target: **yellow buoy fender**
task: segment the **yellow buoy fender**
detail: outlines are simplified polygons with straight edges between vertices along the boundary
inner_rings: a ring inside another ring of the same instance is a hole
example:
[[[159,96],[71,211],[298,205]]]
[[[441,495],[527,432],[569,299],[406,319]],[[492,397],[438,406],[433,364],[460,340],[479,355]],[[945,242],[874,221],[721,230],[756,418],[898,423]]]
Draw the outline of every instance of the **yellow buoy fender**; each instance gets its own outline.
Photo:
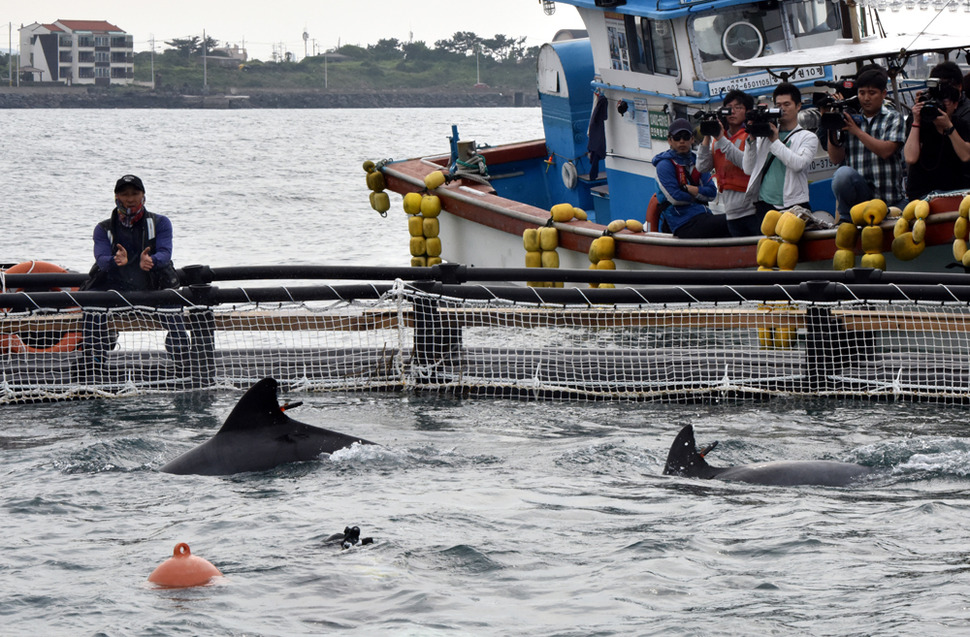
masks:
[[[861,244],[864,253],[869,254],[881,253],[883,241],[883,230],[881,226],[875,225],[866,226],[862,229]]]
[[[960,217],[966,218],[970,217],[970,195],[966,195],[961,202],[959,206],[959,213]]]
[[[426,255],[430,257],[436,257],[441,255],[442,247],[440,238],[436,237],[432,237],[430,238],[426,238],[425,244],[426,248]]]
[[[558,268],[560,264],[558,253],[554,250],[545,250],[541,252],[541,264],[543,268]]]
[[[913,238],[913,233],[907,232],[900,236],[895,238],[892,244],[892,253],[898,259],[904,261],[909,261],[919,256],[925,247],[925,242],[915,242]]]
[[[910,231],[910,226],[909,221],[904,217],[902,217],[896,221],[893,231],[894,237],[898,237]]]
[[[953,256],[956,261],[962,261],[963,257],[967,252],[967,241],[962,239],[956,239],[953,243]]]
[[[962,265],[965,267],[970,267],[970,250],[968,250],[964,255],[962,259],[961,260]]]
[[[546,251],[553,250],[558,247],[558,230],[553,227],[543,227],[539,229],[539,246],[541,250]]]
[[[910,200],[903,210],[902,217],[908,221],[912,221],[915,217],[915,210],[917,203],[921,200]]]
[[[412,216],[408,218],[408,228],[410,236],[415,237],[424,237],[423,226],[423,218],[419,216]]]
[[[914,212],[916,219],[924,219],[928,217],[930,213],[930,207],[928,202],[924,200],[918,200],[915,207]]]
[[[968,227],[970,223],[967,218],[961,216],[957,218],[954,224],[954,236],[958,239],[966,239],[968,234]]]
[[[854,224],[847,222],[843,222],[838,227],[835,242],[836,247],[840,249],[846,249],[851,250],[854,248],[856,240],[857,229]]]
[[[426,195],[422,197],[420,209],[422,215],[429,218],[437,217],[440,213],[442,208],[440,198],[435,195]]]
[[[435,171],[425,176],[424,181],[425,185],[429,190],[433,190],[445,183],[445,174],[441,171]]]
[[[855,254],[853,250],[849,249],[840,249],[835,252],[833,259],[833,269],[839,271],[847,270],[853,268],[855,263]]]
[[[766,213],[762,221],[761,228],[761,232],[766,236],[770,236],[776,234],[777,223],[781,217],[781,213],[776,210],[768,210]]]
[[[864,225],[863,216],[866,208],[870,202],[869,201],[865,201],[852,206],[850,213],[851,222],[857,226]]]
[[[603,270],[616,270],[616,266],[615,262],[611,259],[603,259],[595,264],[596,269]]]
[[[440,257],[427,257],[427,266],[433,266],[439,264],[443,262],[443,259]]]
[[[573,212],[574,218],[578,220],[586,221],[588,218],[587,212],[583,209],[578,207],[574,207]]]
[[[551,209],[551,215],[554,222],[570,222],[574,217],[574,207],[568,203],[555,204]]]
[[[610,222],[607,226],[607,230],[613,233],[619,232],[627,227],[626,221],[621,219],[617,219]]]
[[[380,192],[370,192],[370,200],[372,208],[378,212],[384,213],[390,209],[390,200],[388,194],[382,191]]]
[[[375,170],[367,173],[366,182],[369,189],[373,191],[383,191],[386,186],[383,173]]]
[[[913,241],[917,243],[921,243],[925,241],[926,227],[926,221],[922,218],[917,218],[916,222],[914,222],[912,231]]]
[[[416,215],[420,213],[422,200],[422,194],[415,192],[410,192],[405,194],[403,200],[403,208],[406,213],[412,215]]]
[[[369,173],[375,170],[376,166],[375,162],[371,160],[365,160],[362,165],[363,170],[367,173]]]
[[[800,240],[804,232],[806,224],[805,220],[791,212],[785,212],[776,229],[778,235],[785,241],[795,244]]]
[[[426,257],[422,256],[413,256],[411,259],[411,267],[427,267],[427,261]]]
[[[798,248],[797,244],[785,242],[780,245],[778,249],[777,260],[779,270],[793,270],[797,264],[798,260]]]
[[[871,268],[885,270],[886,268],[886,263],[885,256],[881,253],[871,253],[862,255],[861,263],[861,267],[866,268]]]
[[[422,227],[423,235],[427,238],[434,238],[438,237],[440,230],[440,224],[438,218],[422,218]]]
[[[596,263],[605,259],[613,259],[615,256],[615,241],[613,237],[609,236],[600,236],[592,242],[592,246],[598,258],[590,260]]]
[[[542,264],[541,259],[542,252],[538,250],[531,250],[526,252],[525,257],[525,267],[541,267]]]
[[[767,268],[772,268],[776,265],[778,252],[780,243],[774,239],[766,237],[759,241],[757,252],[757,265]]]
[[[415,257],[426,255],[426,239],[422,236],[418,237],[413,235],[410,240],[410,254]]]
[[[538,251],[540,250],[539,239],[539,230],[534,228],[530,228],[523,231],[523,242],[524,248],[527,252]]]
[[[880,199],[873,199],[867,204],[862,216],[863,220],[866,225],[878,225],[885,219],[888,214],[888,208],[885,202]]]
[[[633,232],[642,232],[644,228],[643,223],[637,220],[633,219],[628,219],[625,223],[627,229]]]

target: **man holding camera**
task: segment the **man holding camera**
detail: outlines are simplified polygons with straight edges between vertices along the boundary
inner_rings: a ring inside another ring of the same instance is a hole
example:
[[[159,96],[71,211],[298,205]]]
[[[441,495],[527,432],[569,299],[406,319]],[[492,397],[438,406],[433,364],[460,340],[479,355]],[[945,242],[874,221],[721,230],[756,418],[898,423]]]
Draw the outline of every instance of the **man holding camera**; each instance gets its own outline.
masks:
[[[970,127],[970,100],[964,95],[963,84],[963,74],[959,65],[955,62],[951,60],[947,60],[936,65],[932,68],[929,74],[929,78],[939,79],[941,85],[946,83],[956,89],[959,97],[954,113],[950,116],[953,121],[961,120]]]
[[[713,170],[718,189],[717,201],[724,213],[731,236],[748,236],[760,233],[760,217],[756,217],[752,197],[747,191],[749,178],[742,168],[745,146],[748,135],[745,126],[748,112],[754,105],[753,97],[735,88],[726,94],[721,108],[713,119],[701,122],[702,143],[698,150],[697,169],[703,173]]]
[[[904,146],[904,158],[908,166],[906,194],[910,200],[923,198],[931,192],[964,189],[970,187],[970,181],[967,163],[970,157],[970,125],[964,120],[954,117],[961,97],[959,91],[950,84],[942,81],[936,86],[931,86],[912,107],[912,125]]]
[[[768,210],[783,210],[798,205],[810,210],[808,183],[808,170],[815,156],[818,146],[818,140],[815,134],[799,126],[798,115],[801,108],[801,92],[794,84],[785,82],[778,85],[772,94],[777,112],[777,123],[769,119],[764,135],[755,137],[745,150],[743,164],[744,171],[751,176],[747,191],[756,194],[755,208],[759,231],[761,221]],[[749,135],[756,134],[749,127]]]
[[[832,179],[832,187],[836,202],[836,216],[843,221],[851,221],[850,210],[853,205],[875,198],[882,199],[888,206],[905,205],[902,183],[903,170],[901,150],[906,138],[903,118],[895,111],[884,104],[887,93],[888,73],[879,65],[867,65],[856,78],[857,95],[861,111],[861,117],[858,123],[851,112],[842,112],[844,126],[840,129],[829,129],[828,154],[833,164],[839,165]],[[827,112],[827,106],[821,110]]]

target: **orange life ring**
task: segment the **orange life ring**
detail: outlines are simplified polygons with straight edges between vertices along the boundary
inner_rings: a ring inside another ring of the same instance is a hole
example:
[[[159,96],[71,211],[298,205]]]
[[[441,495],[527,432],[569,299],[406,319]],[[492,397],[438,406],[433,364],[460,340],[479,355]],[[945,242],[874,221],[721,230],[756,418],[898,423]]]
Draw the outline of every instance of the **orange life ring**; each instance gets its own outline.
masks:
[[[59,341],[48,347],[37,347],[26,344],[18,334],[14,333],[0,334],[0,352],[19,353],[64,353],[74,351],[82,341],[82,332],[69,331],[62,333]],[[56,273],[67,273],[67,270],[53,263],[42,261],[31,261],[17,264],[5,270],[3,274]],[[49,291],[77,291],[78,287],[52,287]],[[14,293],[21,292],[23,288],[8,288],[4,287],[3,292]]]

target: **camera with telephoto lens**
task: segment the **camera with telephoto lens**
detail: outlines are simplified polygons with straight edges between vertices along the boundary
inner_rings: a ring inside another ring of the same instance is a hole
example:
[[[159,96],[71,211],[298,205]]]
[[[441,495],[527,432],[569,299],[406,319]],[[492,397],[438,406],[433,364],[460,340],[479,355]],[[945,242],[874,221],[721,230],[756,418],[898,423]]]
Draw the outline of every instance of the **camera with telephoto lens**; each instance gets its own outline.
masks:
[[[698,111],[695,115],[695,119],[699,120],[699,131],[702,136],[716,137],[721,132],[722,128],[727,128],[725,124],[727,116],[731,114],[731,109],[727,108],[723,108],[711,111]]]
[[[756,137],[768,137],[772,134],[770,124],[774,124],[777,127],[781,114],[780,108],[769,106],[765,104],[759,104],[747,111],[747,119],[745,127],[749,135]]]

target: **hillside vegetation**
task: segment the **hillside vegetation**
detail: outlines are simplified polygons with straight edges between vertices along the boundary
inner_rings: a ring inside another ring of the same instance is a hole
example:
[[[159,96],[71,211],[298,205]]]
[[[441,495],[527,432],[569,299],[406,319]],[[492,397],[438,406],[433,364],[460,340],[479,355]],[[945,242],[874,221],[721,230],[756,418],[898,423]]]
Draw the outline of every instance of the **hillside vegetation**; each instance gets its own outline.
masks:
[[[493,89],[516,91],[533,91],[535,87],[535,65],[539,47],[523,48],[524,38],[516,40],[499,35],[489,39],[479,38],[472,33],[456,33],[452,39],[440,41],[432,49],[422,42],[402,43],[393,39],[364,47],[345,46],[326,54],[307,57],[298,62],[286,61],[266,62],[255,60],[240,64],[210,54],[206,60],[205,79],[209,92],[236,89],[300,90],[329,90],[350,92],[400,90],[469,90],[479,82]],[[141,52],[135,55],[135,80],[145,83],[150,82],[153,65],[157,89],[184,92],[201,92],[203,87],[203,62],[201,42],[194,39],[168,41],[169,48],[161,53]]]

